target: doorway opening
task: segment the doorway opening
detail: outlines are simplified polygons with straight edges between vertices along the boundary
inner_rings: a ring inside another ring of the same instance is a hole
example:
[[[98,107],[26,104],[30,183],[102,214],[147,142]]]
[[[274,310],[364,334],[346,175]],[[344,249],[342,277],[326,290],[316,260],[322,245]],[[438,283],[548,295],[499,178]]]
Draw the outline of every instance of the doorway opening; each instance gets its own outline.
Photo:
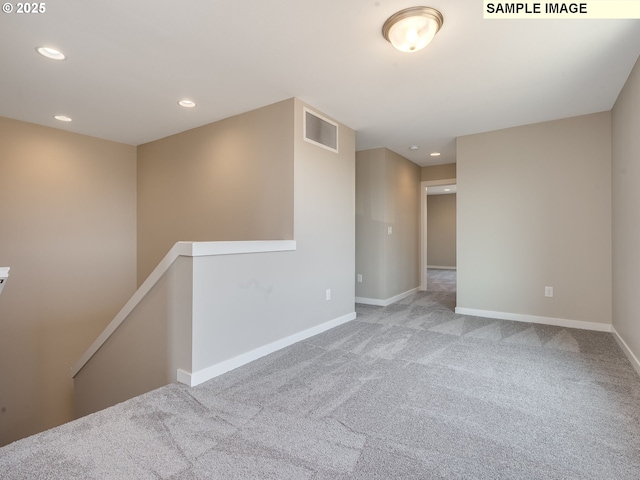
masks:
[[[456,288],[457,267],[456,258],[456,179],[442,179],[444,180],[426,181],[421,182],[421,213],[420,266],[420,291],[444,291],[455,292]]]

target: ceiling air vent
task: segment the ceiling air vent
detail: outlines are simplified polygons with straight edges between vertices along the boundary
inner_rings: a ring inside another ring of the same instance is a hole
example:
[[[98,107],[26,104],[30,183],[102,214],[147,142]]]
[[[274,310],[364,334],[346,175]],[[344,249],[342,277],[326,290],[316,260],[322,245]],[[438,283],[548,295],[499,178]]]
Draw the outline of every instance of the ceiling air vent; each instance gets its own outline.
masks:
[[[335,123],[305,108],[304,111],[304,139],[309,142],[332,151],[338,153],[338,125]]]

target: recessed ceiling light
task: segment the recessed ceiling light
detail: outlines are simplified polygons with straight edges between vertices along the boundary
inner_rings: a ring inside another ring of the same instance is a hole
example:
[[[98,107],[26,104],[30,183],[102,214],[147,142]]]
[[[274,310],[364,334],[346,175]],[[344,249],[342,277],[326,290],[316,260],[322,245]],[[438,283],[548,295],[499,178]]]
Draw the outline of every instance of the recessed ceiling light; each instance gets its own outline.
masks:
[[[58,50],[50,47],[37,47],[36,50],[39,54],[47,58],[55,60],[63,60],[66,58],[64,54]]]
[[[417,151],[420,147],[417,145],[413,145],[408,148],[413,151]]]
[[[435,157],[442,155],[438,152],[434,152],[429,155]]]
[[[445,188],[444,191],[447,192],[451,191],[451,189],[449,188]]]
[[[186,108],[192,108],[196,106],[196,103],[190,100],[186,99],[185,99],[178,102],[179,105]]]
[[[54,116],[55,119],[64,122],[70,122],[73,120],[69,117],[64,115],[58,115]]]

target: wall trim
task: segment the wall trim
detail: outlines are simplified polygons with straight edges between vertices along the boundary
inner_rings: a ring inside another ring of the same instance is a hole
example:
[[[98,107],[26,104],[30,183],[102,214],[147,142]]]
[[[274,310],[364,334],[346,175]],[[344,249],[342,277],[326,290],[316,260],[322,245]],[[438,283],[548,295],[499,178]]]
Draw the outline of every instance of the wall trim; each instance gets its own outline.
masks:
[[[276,240],[274,241],[233,241],[199,242],[178,242],[178,244],[185,244],[188,249],[188,253],[183,255],[194,257],[204,256],[242,254],[251,253],[259,253],[283,251],[292,251],[296,250],[296,240]]]
[[[450,270],[457,270],[457,267],[455,266],[437,266],[427,265],[427,269],[431,269]]]
[[[419,291],[419,286],[410,290],[385,300],[381,299],[376,299],[364,297],[355,297],[355,303],[365,304],[368,305],[381,306],[385,307],[389,305],[405,298]]]
[[[356,312],[351,313],[341,316],[318,325],[273,342],[227,360],[218,363],[209,367],[190,373],[182,369],[177,369],[177,381],[192,387],[196,386],[209,380],[277,351],[296,343],[348,322],[356,318]]]
[[[611,330],[614,338],[630,362],[635,371],[640,375],[640,361],[614,327],[612,325]]]
[[[238,254],[296,250],[296,240],[279,240],[277,241],[246,241],[198,242],[190,242],[180,241],[174,245],[115,317],[107,326],[98,337],[82,355],[71,368],[71,377],[75,377],[89,360],[124,321],[134,309],[155,285],[179,256],[195,257],[204,256]]]
[[[589,322],[577,320],[548,317],[514,313],[483,310],[474,309],[459,307],[455,307],[455,313],[459,314],[513,321],[550,325],[562,327],[605,332],[612,332],[612,324]]]

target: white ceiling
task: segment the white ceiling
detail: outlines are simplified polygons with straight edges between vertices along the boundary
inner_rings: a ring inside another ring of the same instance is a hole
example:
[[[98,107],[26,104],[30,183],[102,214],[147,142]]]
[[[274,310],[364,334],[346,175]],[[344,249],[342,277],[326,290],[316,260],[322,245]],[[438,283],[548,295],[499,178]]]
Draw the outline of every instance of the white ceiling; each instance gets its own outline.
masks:
[[[356,130],[358,150],[385,146],[421,165],[455,162],[455,136],[611,109],[640,52],[640,20],[482,20],[482,0],[434,0],[426,3],[444,14],[444,25],[430,46],[415,54],[396,52],[381,36],[382,23],[393,13],[416,3],[404,0],[193,0],[182,2],[159,0],[66,0],[46,3],[45,14],[0,14],[0,115],[136,145],[295,96]],[[54,46],[68,55],[66,61],[54,62],[35,54],[35,46]],[[196,109],[178,108],[177,101],[185,96],[197,102]],[[62,124],[52,118],[56,113],[73,117],[72,123]],[[431,151],[441,151],[441,157],[429,157]],[[413,144],[421,147],[416,153],[408,149]]]

